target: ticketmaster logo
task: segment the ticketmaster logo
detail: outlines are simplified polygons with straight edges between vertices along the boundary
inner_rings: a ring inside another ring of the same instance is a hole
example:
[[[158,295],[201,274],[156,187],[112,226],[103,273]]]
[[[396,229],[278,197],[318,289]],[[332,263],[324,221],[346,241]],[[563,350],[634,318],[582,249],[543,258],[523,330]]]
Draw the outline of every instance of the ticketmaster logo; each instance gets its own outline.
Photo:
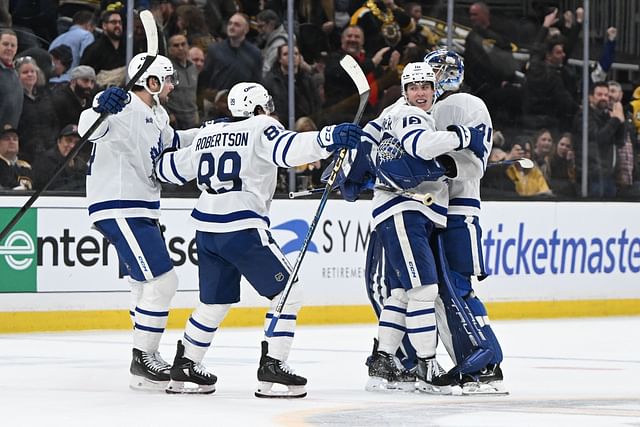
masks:
[[[37,239],[37,209],[30,209],[24,216],[13,228],[5,239],[0,244],[0,292],[37,292],[37,265],[36,261],[37,249],[36,245]],[[0,208],[0,226],[4,227],[11,219],[18,209],[12,208]]]

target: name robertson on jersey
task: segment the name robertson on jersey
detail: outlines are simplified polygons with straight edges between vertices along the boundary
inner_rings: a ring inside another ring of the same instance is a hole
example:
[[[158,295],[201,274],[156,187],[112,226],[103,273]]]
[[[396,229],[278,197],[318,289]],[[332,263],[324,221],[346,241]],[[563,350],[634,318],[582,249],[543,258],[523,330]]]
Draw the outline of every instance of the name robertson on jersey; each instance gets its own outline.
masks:
[[[248,146],[249,132],[237,132],[235,133],[218,133],[199,138],[196,142],[196,150],[202,150],[213,147],[233,147]]]

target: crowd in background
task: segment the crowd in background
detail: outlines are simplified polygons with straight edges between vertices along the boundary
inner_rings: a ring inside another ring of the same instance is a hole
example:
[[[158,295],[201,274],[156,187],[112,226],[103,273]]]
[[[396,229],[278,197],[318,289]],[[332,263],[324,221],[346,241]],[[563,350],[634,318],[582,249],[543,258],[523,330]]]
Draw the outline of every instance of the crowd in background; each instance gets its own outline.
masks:
[[[352,120],[359,101],[354,85],[338,63],[345,54],[353,55],[363,69],[372,89],[362,122],[374,117],[400,96],[399,76],[404,64],[421,60],[427,52],[448,42],[439,32],[424,24],[423,15],[433,11],[433,1],[368,0],[301,0],[295,2],[293,63],[295,112],[289,112],[288,95],[289,52],[285,1],[195,0],[136,0],[136,10],[151,9],[159,29],[159,52],[171,59],[180,81],[166,106],[175,129],[197,127],[202,121],[230,115],[226,103],[228,90],[240,81],[260,81],[273,96],[277,118],[287,127],[307,131],[328,124]],[[28,190],[41,188],[80,138],[76,127],[81,110],[89,107],[96,92],[112,85],[124,85],[126,72],[126,1],[75,0],[44,2],[17,2],[0,0],[0,189]],[[490,166],[482,183],[483,197],[491,199],[541,197],[561,200],[580,196],[582,171],[581,68],[568,65],[582,34],[583,10],[556,10],[551,3],[530,21],[528,35],[519,34],[517,41],[529,54],[524,61],[513,54],[515,36],[494,25],[489,2],[468,3],[459,20],[469,26],[461,51],[465,61],[465,90],[478,95],[486,102],[494,120],[492,163],[525,157],[534,161],[534,167],[527,170],[514,163]],[[640,195],[640,88],[634,89],[633,82],[613,82],[610,70],[615,57],[617,30],[612,25],[599,42],[600,57],[589,71],[588,174],[589,197],[604,199],[638,199]],[[89,143],[48,188],[59,191],[82,191],[91,148]],[[296,169],[297,187],[319,187],[323,164],[318,162]],[[133,55],[146,50],[145,33],[136,13],[133,24]],[[288,192],[288,174],[284,170],[278,191]]]

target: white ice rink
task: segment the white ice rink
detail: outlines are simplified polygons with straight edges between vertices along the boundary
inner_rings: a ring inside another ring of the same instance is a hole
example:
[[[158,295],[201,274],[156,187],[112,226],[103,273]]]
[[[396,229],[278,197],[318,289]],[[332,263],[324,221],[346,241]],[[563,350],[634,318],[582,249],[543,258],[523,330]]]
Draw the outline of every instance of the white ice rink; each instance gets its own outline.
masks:
[[[289,364],[308,379],[308,398],[289,400],[253,398],[261,332],[258,328],[227,328],[219,331],[203,363],[219,377],[216,393],[204,396],[150,394],[129,390],[130,336],[128,332],[91,332],[0,335],[0,426],[171,426],[186,427],[209,426],[494,426],[640,426],[640,317],[494,322],[495,331],[501,340],[506,357],[502,365],[510,395],[505,397],[446,397],[400,393],[368,393],[363,390],[367,375],[364,362],[371,349],[375,325],[299,327]],[[169,330],[163,339],[161,350],[166,359],[172,358],[181,331]],[[449,368],[446,354],[439,348],[438,359]]]

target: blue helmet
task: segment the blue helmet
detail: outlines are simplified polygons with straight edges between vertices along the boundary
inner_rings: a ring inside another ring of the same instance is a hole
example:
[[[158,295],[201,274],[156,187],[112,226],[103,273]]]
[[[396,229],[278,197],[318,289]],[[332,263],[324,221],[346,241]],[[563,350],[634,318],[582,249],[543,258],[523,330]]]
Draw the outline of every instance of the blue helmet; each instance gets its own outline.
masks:
[[[438,98],[446,91],[453,91],[458,90],[462,83],[464,78],[464,63],[462,57],[454,51],[442,50],[437,50],[427,54],[424,58],[424,62],[430,65],[434,71],[436,78],[435,97]]]

